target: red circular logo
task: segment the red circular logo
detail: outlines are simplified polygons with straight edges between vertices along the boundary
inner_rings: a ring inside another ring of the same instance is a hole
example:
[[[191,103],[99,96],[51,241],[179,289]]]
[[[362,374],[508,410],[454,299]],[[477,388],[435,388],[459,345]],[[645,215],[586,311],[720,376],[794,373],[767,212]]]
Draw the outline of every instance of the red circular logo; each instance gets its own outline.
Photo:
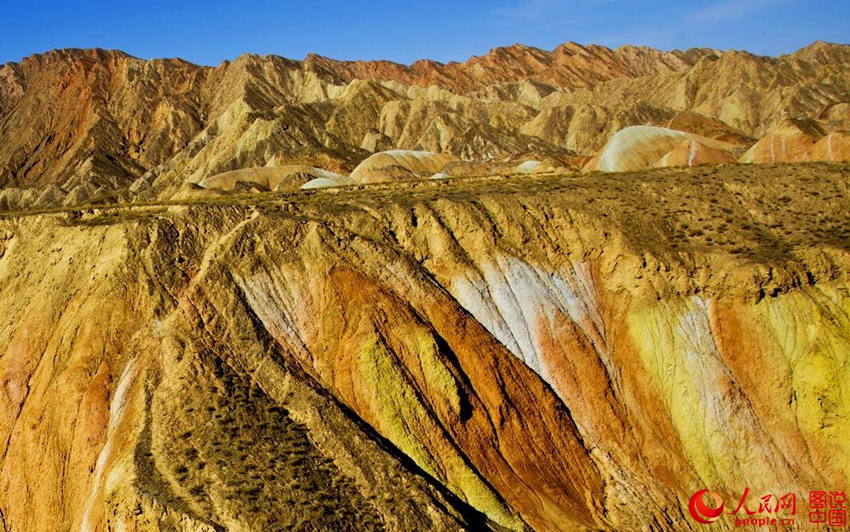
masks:
[[[691,498],[689,504],[689,510],[692,517],[700,523],[709,524],[717,520],[722,513],[724,504],[719,495],[706,489],[704,489],[695,493]],[[710,493],[714,501],[714,508],[709,507],[705,504],[704,497],[705,493]]]

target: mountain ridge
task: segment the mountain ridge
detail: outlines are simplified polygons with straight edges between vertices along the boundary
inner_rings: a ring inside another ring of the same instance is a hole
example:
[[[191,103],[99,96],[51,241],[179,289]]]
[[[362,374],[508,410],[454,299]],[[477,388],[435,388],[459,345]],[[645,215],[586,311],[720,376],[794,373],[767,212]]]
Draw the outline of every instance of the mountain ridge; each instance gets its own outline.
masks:
[[[737,142],[741,153],[787,118],[822,120],[827,133],[850,127],[842,102],[850,101],[850,47],[820,42],[774,59],[736,51],[719,52],[707,49],[667,52],[632,45],[615,49],[566,43],[548,51],[521,45],[502,47],[460,63],[416,62],[408,66],[386,61],[350,62],[309,55],[303,61],[247,54],[213,67],[198,66],[180,59],[142,60],[120,51],[64,48],[0,66],[0,203],[19,209],[40,201],[120,197],[171,197],[185,187],[217,174],[242,168],[306,164],[344,175],[373,153],[390,149],[444,152],[470,162],[507,162],[521,154],[531,160],[554,160],[561,169],[578,169],[598,152],[615,132],[628,126],[681,124],[697,134],[710,131]],[[687,121],[676,118],[690,112]]]
[[[64,47],[33,53],[16,60],[10,60],[0,64],[0,71],[5,67],[13,68],[29,61],[36,61],[46,56],[80,53],[91,53],[122,56],[131,59],[148,62],[175,62],[204,69],[213,69],[230,64],[244,56],[250,56],[264,59],[273,58],[299,64],[324,62],[343,65],[359,64],[370,65],[390,65],[396,68],[423,71],[427,67],[444,67],[475,64],[493,57],[502,57],[514,50],[524,50],[533,55],[572,55],[598,51],[608,54],[615,54],[629,52],[645,52],[673,58],[680,58],[690,64],[696,63],[694,56],[715,55],[731,52],[751,53],[743,49],[725,49],[704,47],[664,50],[642,45],[622,45],[615,48],[593,44],[582,44],[572,41],[566,41],[549,50],[520,43],[490,48],[487,53],[480,55],[472,55],[464,60],[440,61],[428,58],[421,58],[408,63],[382,59],[338,59],[313,52],[307,53],[303,59],[297,59],[278,54],[258,54],[247,52],[233,58],[224,59],[217,64],[204,64],[191,61],[178,56],[145,58],[116,48],[104,48]],[[827,54],[834,49],[850,46],[850,43],[842,43],[818,40],[791,52],[774,55],[750,54],[756,57],[778,59],[788,57],[809,57],[819,54]]]

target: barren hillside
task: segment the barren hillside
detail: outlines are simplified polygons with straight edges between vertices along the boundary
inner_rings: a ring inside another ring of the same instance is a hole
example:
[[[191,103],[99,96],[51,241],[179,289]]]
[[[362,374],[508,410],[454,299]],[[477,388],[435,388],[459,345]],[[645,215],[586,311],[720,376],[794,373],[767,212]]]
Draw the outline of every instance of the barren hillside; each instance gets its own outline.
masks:
[[[815,123],[803,144],[808,148],[828,133],[850,128],[850,47],[818,42],[791,55],[774,58],[733,51],[696,50],[668,52],[636,47],[611,49],[568,43],[549,52],[521,45],[497,49],[463,63],[440,64],[426,60],[407,66],[386,62],[342,62],[311,55],[301,62],[278,57],[246,55],[211,69],[174,59],[144,61],[113,50],[58,50],[0,66],[0,209],[27,209],[37,206],[174,197],[181,188],[223,172],[250,167],[306,165],[345,175],[371,154],[392,148],[453,154],[469,162],[550,161],[563,168],[580,169],[619,129],[635,125],[662,126],[729,142],[729,158],[734,159],[790,119]],[[841,136],[839,149],[748,158],[746,162],[848,159],[850,148]]]
[[[744,484],[758,493],[845,485],[850,471],[848,396],[850,227],[847,165],[810,164],[708,168],[580,177],[496,177],[372,185],[359,190],[235,194],[202,203],[173,201],[11,216],[0,222],[0,443],[0,510],[6,530],[83,529],[168,530],[357,528],[362,529],[635,529],[647,526],[680,530],[699,526],[686,515],[689,495],[706,485],[731,500]]]

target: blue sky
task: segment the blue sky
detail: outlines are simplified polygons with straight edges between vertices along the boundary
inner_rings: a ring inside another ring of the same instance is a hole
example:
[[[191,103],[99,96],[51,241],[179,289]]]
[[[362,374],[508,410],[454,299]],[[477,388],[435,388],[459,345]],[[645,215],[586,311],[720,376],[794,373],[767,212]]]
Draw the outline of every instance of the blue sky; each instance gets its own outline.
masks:
[[[750,50],[755,53],[774,55],[791,52],[816,40],[850,43],[850,0],[710,0],[706,1],[628,0],[510,0],[457,2],[438,0],[410,2],[370,1],[251,1],[233,2],[203,1],[172,2],[153,0],[147,2],[121,1],[56,2],[0,0],[3,23],[0,32],[0,62],[16,61],[30,54],[63,47],[90,47],[117,48],[140,57],[180,57],[197,63],[213,65],[247,52],[280,55],[301,60],[309,51],[340,59],[390,59],[404,64],[425,57],[445,62],[485,54],[491,47],[521,43],[548,49],[568,40],[612,46],[635,44],[668,49],[701,46]]]

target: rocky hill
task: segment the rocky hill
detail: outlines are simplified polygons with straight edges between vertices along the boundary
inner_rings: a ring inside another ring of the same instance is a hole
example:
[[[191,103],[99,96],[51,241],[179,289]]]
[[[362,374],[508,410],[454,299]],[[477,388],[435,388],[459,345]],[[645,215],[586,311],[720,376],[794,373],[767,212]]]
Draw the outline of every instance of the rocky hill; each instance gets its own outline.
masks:
[[[381,184],[342,193],[333,189],[268,196],[248,192],[201,203],[174,202],[11,216],[0,222],[0,521],[3,530],[193,530],[366,529],[412,530],[503,529],[697,529],[686,510],[690,495],[707,485],[731,504],[746,486],[756,494],[802,492],[816,486],[844,486],[850,476],[850,418],[847,386],[850,349],[850,196],[847,165],[810,164],[670,170],[621,175],[469,179]]]
[[[417,62],[407,67],[389,62],[342,62],[311,55],[303,61],[246,55],[211,69],[176,60],[141,60],[113,50],[58,50],[0,66],[0,207],[16,209],[143,198],[170,198],[186,186],[223,172],[253,167],[304,165],[346,175],[371,154],[396,148],[451,154],[466,161],[487,162],[554,160],[560,168],[582,168],[619,129],[635,125],[661,126],[730,142],[734,159],[789,120],[816,122],[823,135],[850,128],[850,47],[818,42],[793,54],[776,58],[702,49],[673,53],[635,47],[611,49],[568,43],[549,52],[519,45],[495,50],[462,63]],[[815,150],[810,158],[828,158],[829,150]]]

